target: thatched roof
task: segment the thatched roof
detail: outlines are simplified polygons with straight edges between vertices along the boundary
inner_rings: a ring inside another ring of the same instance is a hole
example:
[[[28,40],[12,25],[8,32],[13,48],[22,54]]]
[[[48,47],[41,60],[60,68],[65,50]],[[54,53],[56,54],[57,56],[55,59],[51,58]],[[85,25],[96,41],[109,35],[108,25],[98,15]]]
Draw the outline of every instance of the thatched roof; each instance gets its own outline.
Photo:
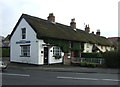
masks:
[[[14,32],[21,19],[24,18],[28,23],[34,30],[37,34],[37,38],[40,39],[48,38],[55,39],[66,40],[71,41],[86,42],[98,44],[103,45],[109,45],[107,46],[113,45],[104,37],[99,36],[92,34],[90,34],[82,30],[78,29],[77,28],[75,32],[74,28],[73,30],[71,26],[69,26],[62,24],[55,22],[57,23],[53,23],[47,20],[32,16],[26,14],[22,14],[22,15],[15,27],[11,35],[11,37]]]

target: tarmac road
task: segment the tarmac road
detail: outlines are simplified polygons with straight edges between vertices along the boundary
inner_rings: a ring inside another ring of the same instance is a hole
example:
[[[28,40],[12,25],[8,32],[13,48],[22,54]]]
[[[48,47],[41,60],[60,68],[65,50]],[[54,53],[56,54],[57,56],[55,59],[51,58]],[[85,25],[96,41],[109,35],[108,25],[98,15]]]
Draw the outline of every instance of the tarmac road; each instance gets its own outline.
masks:
[[[24,68],[24,70],[16,69],[12,70],[14,69],[9,69],[5,71],[6,72],[0,73],[1,75],[2,73],[2,84],[5,85],[118,85],[119,81],[118,78],[118,74],[111,74],[95,73],[78,73],[62,72],[58,72],[42,71],[25,70]]]

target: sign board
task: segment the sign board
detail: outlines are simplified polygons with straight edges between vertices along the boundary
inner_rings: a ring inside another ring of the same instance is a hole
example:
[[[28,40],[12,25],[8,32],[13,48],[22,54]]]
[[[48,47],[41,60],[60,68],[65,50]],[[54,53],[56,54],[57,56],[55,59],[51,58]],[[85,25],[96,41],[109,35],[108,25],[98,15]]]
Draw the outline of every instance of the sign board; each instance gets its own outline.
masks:
[[[16,44],[22,44],[31,43],[31,41],[20,41],[16,42]]]

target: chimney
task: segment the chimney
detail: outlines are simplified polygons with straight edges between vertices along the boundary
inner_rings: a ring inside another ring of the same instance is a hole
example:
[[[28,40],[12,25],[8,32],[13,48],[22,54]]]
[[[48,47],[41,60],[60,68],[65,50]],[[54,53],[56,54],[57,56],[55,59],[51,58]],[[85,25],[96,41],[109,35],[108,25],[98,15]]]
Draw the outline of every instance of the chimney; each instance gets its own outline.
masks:
[[[101,33],[99,28],[96,33],[96,35],[100,36],[100,32]]]
[[[71,19],[71,21],[70,26],[74,29],[76,29],[76,25],[75,18]]]
[[[48,20],[54,23],[55,21],[55,15],[54,17],[53,13],[50,13],[48,17],[47,18]]]
[[[90,29],[89,24],[85,26],[85,32],[89,33],[90,31]]]

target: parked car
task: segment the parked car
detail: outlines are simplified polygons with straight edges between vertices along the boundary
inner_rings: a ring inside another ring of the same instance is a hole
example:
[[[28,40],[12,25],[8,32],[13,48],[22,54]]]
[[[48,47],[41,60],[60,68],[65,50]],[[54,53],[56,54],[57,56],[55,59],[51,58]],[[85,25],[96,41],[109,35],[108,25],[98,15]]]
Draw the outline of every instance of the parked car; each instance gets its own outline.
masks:
[[[5,63],[2,61],[0,61],[0,67],[2,70],[2,71],[6,69],[7,67],[7,63]]]

